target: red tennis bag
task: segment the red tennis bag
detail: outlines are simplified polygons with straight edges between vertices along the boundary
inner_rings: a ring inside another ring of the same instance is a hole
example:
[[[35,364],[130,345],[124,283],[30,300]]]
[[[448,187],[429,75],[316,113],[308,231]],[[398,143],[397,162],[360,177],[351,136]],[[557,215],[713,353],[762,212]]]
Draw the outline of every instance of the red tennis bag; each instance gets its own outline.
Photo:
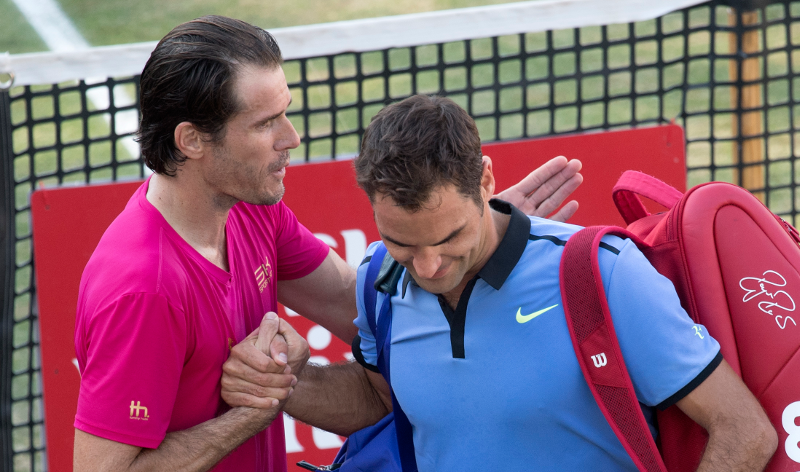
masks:
[[[707,441],[706,431],[673,406],[658,414],[660,455],[649,433],[622,360],[606,302],[597,259],[598,245],[603,234],[615,234],[633,239],[654,267],[673,282],[685,310],[694,321],[702,324],[719,343],[723,357],[740,376],[764,408],[779,436],[779,447],[766,470],[770,472],[800,472],[800,311],[796,311],[800,297],[800,237],[796,229],[769,211],[759,200],[742,188],[726,183],[714,182],[696,186],[684,194],[650,176],[628,170],[613,189],[614,202],[628,225],[627,231],[612,227],[588,227],[569,239],[560,265],[564,305],[577,357],[601,410],[640,470],[680,472],[696,470]],[[650,215],[637,195],[644,196],[668,208],[668,212]],[[604,351],[613,369],[594,369],[591,356]]]

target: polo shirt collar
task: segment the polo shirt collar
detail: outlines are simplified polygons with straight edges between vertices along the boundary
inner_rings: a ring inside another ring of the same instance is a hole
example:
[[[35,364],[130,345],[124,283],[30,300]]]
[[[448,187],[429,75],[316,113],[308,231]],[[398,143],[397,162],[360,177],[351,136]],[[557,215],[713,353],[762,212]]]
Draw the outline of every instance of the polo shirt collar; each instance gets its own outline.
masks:
[[[527,216],[511,204],[499,199],[492,199],[489,203],[492,209],[501,213],[510,215],[509,225],[499,245],[488,261],[478,273],[479,277],[496,290],[500,289],[520,259],[527,245],[531,226],[531,221]]]
[[[500,289],[520,259],[527,245],[531,226],[531,221],[525,214],[511,204],[499,199],[493,199],[488,203],[492,209],[501,213],[510,215],[509,225],[498,247],[477,275],[496,290]],[[408,283],[416,284],[406,269],[402,284],[402,296],[404,297]]]

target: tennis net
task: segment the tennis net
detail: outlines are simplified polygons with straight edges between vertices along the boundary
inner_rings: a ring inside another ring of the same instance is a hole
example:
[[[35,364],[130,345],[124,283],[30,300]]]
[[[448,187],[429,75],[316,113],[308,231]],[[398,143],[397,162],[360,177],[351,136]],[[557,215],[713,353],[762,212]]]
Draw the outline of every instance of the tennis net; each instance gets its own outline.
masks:
[[[300,147],[292,152],[292,162],[349,158],[357,153],[365,124],[386,104],[417,93],[447,95],[475,117],[483,142],[641,126],[675,121],[687,131],[687,185],[713,180],[731,181],[750,189],[781,217],[797,222],[797,107],[794,102],[800,91],[800,1],[767,2],[674,0],[657,2],[642,0],[546,0],[504,5],[274,30],[286,58],[284,68],[294,101],[287,114],[303,139]],[[0,201],[2,318],[0,322],[0,439],[3,470],[28,471],[45,469],[44,426],[30,208],[30,192],[41,187],[137,179],[146,175],[133,135],[138,119],[138,74],[155,43],[144,43],[74,52],[0,56],[0,79],[7,87],[0,91]]]

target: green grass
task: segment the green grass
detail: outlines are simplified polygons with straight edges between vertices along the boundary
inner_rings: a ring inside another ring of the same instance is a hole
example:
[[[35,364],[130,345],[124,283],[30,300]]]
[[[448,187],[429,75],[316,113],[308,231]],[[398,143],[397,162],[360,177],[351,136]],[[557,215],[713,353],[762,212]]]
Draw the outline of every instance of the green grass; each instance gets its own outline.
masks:
[[[26,21],[17,8],[11,0],[0,0],[0,52],[9,52],[13,54],[41,51],[47,49],[44,43]]]
[[[206,0],[184,1],[140,0],[134,2],[126,0],[59,0],[61,6],[90,44],[95,46],[159,40],[177,24],[208,14],[216,14],[234,17],[268,29],[272,28],[429,11],[514,2],[514,0],[405,0],[401,2],[389,0],[276,0],[268,2],[256,0]],[[15,53],[46,50],[45,46],[27,26],[10,0],[0,0],[0,50]]]
[[[731,89],[702,87],[712,80],[727,80],[731,66],[725,60],[709,61],[713,38],[717,53],[729,53],[728,34],[718,33],[714,39],[706,30],[690,34],[687,46],[682,35],[667,39],[659,46],[655,40],[639,40],[635,45],[621,44],[602,50],[600,27],[585,27],[576,36],[570,31],[552,32],[553,48],[566,50],[555,54],[550,62],[544,55],[521,60],[510,56],[521,52],[517,35],[498,39],[499,55],[508,57],[495,70],[488,64],[467,69],[461,64],[468,52],[474,60],[492,55],[490,39],[444,45],[441,59],[435,46],[413,47],[418,67],[442,61],[450,65],[443,71],[410,72],[411,48],[391,50],[386,61],[380,52],[361,55],[361,72],[367,74],[391,69],[393,76],[369,78],[360,85],[363,100],[389,101],[410,94],[413,80],[419,93],[445,93],[464,106],[471,100],[473,115],[503,112],[498,131],[493,117],[476,119],[483,141],[541,135],[599,126],[606,120],[612,125],[674,117],[680,115],[684,92],[679,89],[664,94],[660,117],[658,91],[681,85],[684,79],[699,87],[686,92],[686,111],[700,114],[682,123],[690,140],[732,137],[734,131]],[[99,35],[90,41],[97,44],[156,39],[177,22],[208,12],[235,15],[268,27],[383,14],[490,3],[473,0],[414,2],[403,10],[391,2],[335,1],[322,10],[310,0],[296,4],[277,1],[269,12],[250,2],[227,4],[206,0],[148,7],[150,0],[136,4],[137,12],[160,12],[159,19],[134,15],[134,20],[114,23],[124,5],[120,2],[63,0],[64,7],[87,33]],[[299,133],[314,138],[356,130],[380,109],[380,104],[358,110],[355,106],[359,85],[348,78],[356,76],[356,55],[344,54],[334,59],[333,70],[338,83],[316,85],[308,88],[304,102],[300,83],[300,61],[289,61],[284,67],[295,99],[290,113],[306,108],[312,112],[306,123],[296,114],[290,116]],[[765,56],[768,82],[764,92],[767,102],[775,107],[767,113],[768,131],[774,133],[789,128],[789,80],[782,77],[789,71],[787,54],[779,52]],[[61,162],[66,170],[84,166],[83,125],[78,119],[65,121],[57,132],[54,125],[40,125],[33,130],[36,146],[52,143],[58,131],[63,142],[77,143],[65,149]],[[717,143],[713,163],[709,142],[697,142],[688,147],[688,167],[731,165],[733,161],[732,143]],[[319,138],[309,145],[312,158],[329,156],[354,154],[359,146],[356,136],[344,136],[335,141]],[[20,177],[28,177],[31,158],[37,174],[55,170],[56,158],[53,152],[21,157],[15,165]],[[690,170],[688,180],[690,185],[711,179],[736,180],[731,169]],[[692,11],[688,26],[701,26],[714,21],[727,22],[727,12],[721,8],[712,13],[708,8]],[[327,80],[330,72],[325,58],[306,61],[306,80]],[[525,86],[513,85],[467,94],[468,78],[473,86],[543,79],[550,75],[554,80]],[[789,157],[790,143],[786,135],[772,138],[768,144],[770,158]],[[779,25],[768,28],[765,45],[769,48],[785,47],[786,29]],[[527,34],[522,47],[529,52],[544,51],[548,45],[546,33]],[[88,150],[91,165],[108,163],[109,144],[96,144]],[[667,34],[685,27],[679,13],[665,16],[661,30]],[[627,39],[631,32],[627,25],[609,25],[606,32],[608,39]],[[33,116],[51,116],[54,105],[44,98],[33,102]],[[108,126],[98,117],[89,121],[89,137],[108,135]],[[634,36],[654,34],[657,22],[651,20],[634,24]],[[769,183],[782,182],[785,164],[768,167]],[[60,97],[62,111],[80,106],[77,94]],[[693,60],[657,68],[659,57],[667,62],[682,57],[685,46]],[[607,79],[597,74],[604,68],[630,67],[633,61],[638,70],[613,72]],[[26,133],[19,131],[13,139],[17,153],[28,146]],[[576,101],[598,99],[608,92],[610,102],[576,105]],[[292,153],[294,161],[303,159],[307,150],[302,146]],[[15,120],[24,118],[23,103],[15,103]],[[92,180],[110,178],[106,169],[89,175]],[[542,107],[524,116],[521,112],[523,97],[529,108]],[[68,180],[84,180],[88,177],[81,171],[69,176]],[[790,36],[800,38],[800,28],[791,28]],[[552,99],[556,111],[545,109]],[[768,10],[768,18],[773,19],[776,9]],[[631,94],[645,94],[632,100]],[[711,109],[716,113],[711,123]]]

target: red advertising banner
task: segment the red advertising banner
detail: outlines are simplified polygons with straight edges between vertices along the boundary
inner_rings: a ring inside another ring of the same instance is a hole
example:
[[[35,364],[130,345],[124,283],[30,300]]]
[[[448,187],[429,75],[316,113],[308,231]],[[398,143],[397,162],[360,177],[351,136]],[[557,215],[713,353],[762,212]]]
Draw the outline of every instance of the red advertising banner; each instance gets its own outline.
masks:
[[[104,231],[122,209],[140,182],[54,189],[37,191],[32,195],[33,234],[38,296],[48,469],[55,472],[72,470],[73,424],[80,381],[73,345],[74,322],[80,278],[84,267]],[[498,188],[503,189],[518,181],[534,168],[558,154],[583,161],[584,183],[574,195],[581,207],[571,222],[583,225],[624,223],[612,205],[611,188],[624,170],[633,169],[654,175],[681,190],[685,189],[684,142],[682,128],[673,125],[640,129],[484,145],[484,153],[492,157]],[[362,260],[368,243],[378,239],[368,200],[356,185],[350,161],[327,162],[292,166],[287,171],[285,201],[307,227],[354,267]],[[316,464],[329,464],[342,443],[342,438],[285,417],[287,451],[291,471],[301,471],[293,463],[303,460]],[[312,361],[323,364],[351,359],[350,348],[323,328],[290,311],[281,308],[279,315],[286,318],[309,342]]]

